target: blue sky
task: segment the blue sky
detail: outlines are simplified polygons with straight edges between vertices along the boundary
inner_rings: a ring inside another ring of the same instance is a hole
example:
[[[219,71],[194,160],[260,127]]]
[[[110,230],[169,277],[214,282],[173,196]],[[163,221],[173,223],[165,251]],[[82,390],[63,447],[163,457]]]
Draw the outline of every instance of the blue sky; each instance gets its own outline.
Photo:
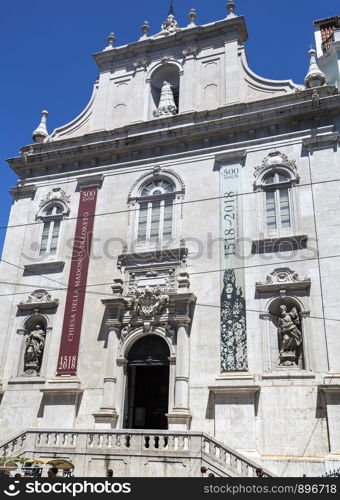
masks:
[[[49,131],[73,119],[86,105],[92,92],[92,86],[97,76],[97,66],[90,55],[103,49],[107,44],[107,36],[110,31],[115,31],[118,45],[135,41],[141,36],[140,27],[145,20],[149,21],[153,33],[157,33],[169,9],[169,0],[132,0],[123,2],[116,0],[60,0],[53,2],[46,0],[18,0],[14,2],[5,2],[1,9],[0,44],[2,51],[2,97],[0,119],[0,176],[0,227],[6,226],[12,199],[7,191],[16,184],[16,177],[4,159],[18,155],[19,147],[32,143],[31,134],[39,122],[41,110],[47,106],[49,111],[48,124]],[[236,13],[245,15],[250,39],[246,43],[250,67],[259,75],[274,79],[292,78],[296,83],[302,83],[308,67],[307,53],[310,45],[314,42],[312,21],[316,19],[340,14],[339,0],[329,0],[322,2],[314,0],[236,0]],[[198,14],[197,24],[203,24],[226,17],[225,0],[174,0],[176,17],[182,27],[188,24],[187,14],[191,7],[195,8]],[[0,228],[0,253],[6,230]]]

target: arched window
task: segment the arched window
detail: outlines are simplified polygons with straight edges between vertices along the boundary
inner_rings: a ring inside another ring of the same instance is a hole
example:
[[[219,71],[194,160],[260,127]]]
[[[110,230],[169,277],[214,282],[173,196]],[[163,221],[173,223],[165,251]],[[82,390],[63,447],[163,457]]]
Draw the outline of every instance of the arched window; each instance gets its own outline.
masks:
[[[291,179],[289,175],[285,172],[275,171],[264,177],[262,186],[266,197],[266,224],[268,233],[279,233],[284,232],[292,228],[292,219],[291,206],[292,206],[290,189]]]
[[[158,243],[164,243],[172,241],[173,232],[174,186],[166,179],[159,178],[149,181],[142,187],[139,200],[139,212],[137,228],[137,246],[154,246]]]
[[[57,250],[61,221],[62,220],[64,211],[62,206],[56,203],[55,204],[48,206],[44,212],[42,218],[44,222],[39,251],[40,256],[48,255],[52,255],[56,254]]]
[[[257,197],[257,206],[259,217],[259,233],[264,236],[260,239],[284,238],[288,238],[298,234],[299,228],[299,194],[295,188],[300,179],[296,163],[294,160],[290,160],[288,156],[279,151],[275,151],[268,154],[266,158],[262,161],[262,165],[255,166],[254,177],[255,177],[254,186],[255,191],[259,193]]]

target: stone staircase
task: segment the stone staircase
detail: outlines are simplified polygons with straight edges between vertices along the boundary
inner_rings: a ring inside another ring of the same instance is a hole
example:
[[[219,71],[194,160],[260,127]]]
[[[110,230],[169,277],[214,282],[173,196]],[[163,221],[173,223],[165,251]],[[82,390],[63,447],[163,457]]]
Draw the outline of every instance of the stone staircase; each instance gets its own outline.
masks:
[[[28,429],[0,446],[0,458],[16,457],[35,458],[60,458],[69,460],[74,466],[74,473],[76,477],[103,477],[108,467],[114,470],[114,476],[127,477],[175,477],[201,477],[200,469],[203,465],[216,476],[225,477],[256,477],[256,469],[261,466],[232,449],[203,433],[189,431],[185,432],[133,430],[60,430]],[[270,477],[274,475],[263,468],[265,476]]]

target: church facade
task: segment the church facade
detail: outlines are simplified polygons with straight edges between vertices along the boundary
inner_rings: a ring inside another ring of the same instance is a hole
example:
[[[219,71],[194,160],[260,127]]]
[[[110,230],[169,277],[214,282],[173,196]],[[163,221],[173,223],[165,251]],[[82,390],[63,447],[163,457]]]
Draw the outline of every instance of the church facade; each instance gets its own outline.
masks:
[[[109,34],[108,46],[94,57],[100,71],[89,105],[74,121],[47,133],[47,111],[33,134],[34,144],[22,148],[20,156],[8,162],[18,176],[1,265],[0,394],[0,451],[4,455],[16,452],[42,457],[63,456],[76,462],[76,475],[103,475],[109,466],[119,475],[191,475],[188,443],[203,435],[203,453],[208,443],[219,450],[218,460],[230,453],[249,468],[259,466],[272,475],[318,476],[340,465],[340,322],[339,309],[340,235],[339,72],[340,17],[315,22],[317,51],[310,50],[310,63],[304,84],[268,80],[253,73],[248,65],[244,44],[248,36],[244,17],[236,14],[234,2],[228,1],[226,19],[199,27],[194,9],[190,10],[188,27],[180,27],[172,9],[158,34],[152,36],[147,22],[137,43],[117,47],[114,33]],[[144,455],[130,462],[132,443],[144,436]],[[238,475],[230,468],[205,460],[217,475]],[[169,452],[170,443],[184,443],[180,456]],[[148,456],[152,438],[154,453]]]

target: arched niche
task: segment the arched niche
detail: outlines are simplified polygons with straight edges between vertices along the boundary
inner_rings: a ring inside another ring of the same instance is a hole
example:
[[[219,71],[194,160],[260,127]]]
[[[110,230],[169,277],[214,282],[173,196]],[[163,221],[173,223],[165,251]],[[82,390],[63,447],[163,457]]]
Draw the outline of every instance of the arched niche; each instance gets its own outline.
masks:
[[[149,118],[153,118],[153,112],[158,109],[159,104],[160,100],[161,92],[164,82],[170,82],[175,102],[177,109],[177,113],[179,112],[180,78],[180,68],[176,64],[170,63],[165,63],[158,67],[151,73],[150,78],[150,93]]]
[[[271,300],[268,305],[268,311],[270,320],[271,340],[271,351],[278,368],[294,368],[305,369],[304,348],[304,323],[303,325],[304,311],[303,304],[295,297],[286,296],[284,297],[277,297]]]
[[[31,315],[24,320],[24,322],[23,327],[26,332],[32,331],[33,329],[37,324],[41,324],[45,331],[48,327],[48,321],[45,315],[44,315],[40,313],[32,315]]]
[[[16,332],[23,337],[22,338],[21,347],[19,352],[19,356],[17,374],[20,377],[41,377],[45,369],[45,362],[46,344],[49,339],[49,334],[51,330],[48,319],[45,315],[40,312],[36,313],[28,316],[22,322],[22,327]]]

